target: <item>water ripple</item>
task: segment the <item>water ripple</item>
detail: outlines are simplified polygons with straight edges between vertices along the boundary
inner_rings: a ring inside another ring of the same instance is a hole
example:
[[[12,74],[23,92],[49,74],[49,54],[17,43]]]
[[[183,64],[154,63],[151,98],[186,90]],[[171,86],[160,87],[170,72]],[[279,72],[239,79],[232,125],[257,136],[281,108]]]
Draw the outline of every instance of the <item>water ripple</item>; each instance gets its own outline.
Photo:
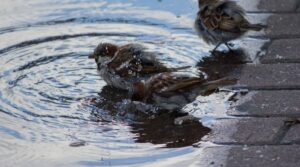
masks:
[[[38,39],[25,41],[11,46],[5,48],[0,50],[0,54],[2,54],[10,51],[11,50],[18,48],[26,47],[27,46],[39,44],[41,43],[54,41],[59,40],[64,40],[70,38],[85,37],[89,37],[89,36],[93,37],[98,36],[121,36],[132,37],[136,37],[137,35],[128,34],[112,33],[88,33],[84,34],[80,34],[66,35],[56,36],[46,37]]]
[[[37,0],[30,0],[25,3],[20,0],[11,1],[3,0],[0,10],[0,58],[0,152],[0,163],[6,166],[39,166],[43,164],[47,166],[103,166],[112,165],[135,166],[157,164],[152,161],[171,161],[178,162],[182,157],[189,161],[198,156],[198,150],[190,146],[200,141],[203,136],[210,131],[199,122],[190,125],[176,128],[173,124],[174,115],[166,114],[159,117],[149,117],[148,113],[139,109],[156,109],[151,106],[128,103],[128,92],[121,91],[110,87],[98,76],[95,62],[86,57],[101,42],[111,42],[120,45],[131,43],[139,43],[158,54],[158,59],[170,67],[190,65],[194,66],[204,57],[209,56],[209,47],[199,40],[192,29],[191,18],[193,14],[190,9],[194,9],[193,1],[180,0],[180,3],[161,1],[138,1],[132,0],[125,2],[118,0],[107,1],[103,0],[98,1],[94,0],[84,1],[78,0],[54,1],[46,0],[42,2]],[[86,145],[76,148],[70,147],[70,143],[85,142]],[[192,128],[196,131],[192,134],[187,132]],[[155,129],[163,129],[163,134]]]

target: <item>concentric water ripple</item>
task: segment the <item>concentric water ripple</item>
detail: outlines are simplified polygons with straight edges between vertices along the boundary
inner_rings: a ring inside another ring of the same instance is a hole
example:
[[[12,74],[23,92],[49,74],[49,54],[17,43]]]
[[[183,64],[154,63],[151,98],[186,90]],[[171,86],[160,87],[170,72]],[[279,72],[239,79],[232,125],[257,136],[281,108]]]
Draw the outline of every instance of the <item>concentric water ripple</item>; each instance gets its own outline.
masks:
[[[180,166],[191,164],[201,154],[201,150],[190,146],[199,141],[210,130],[199,124],[177,127],[172,124],[172,116],[166,115],[153,119],[148,118],[144,113],[127,113],[116,107],[124,102],[127,97],[126,93],[107,87],[105,82],[98,76],[95,63],[87,58],[99,42],[111,42],[121,45],[129,43],[140,43],[150,50],[158,53],[162,62],[173,67],[190,65],[194,66],[204,57],[209,55],[209,46],[205,45],[195,34],[192,28],[192,22],[197,6],[193,0],[180,0],[175,2],[171,0],[129,0],[125,2],[121,0],[90,0],[86,1],[76,0],[47,0],[43,1],[35,0],[17,0],[13,1],[3,0],[0,7],[0,132],[0,166],[53,166],[154,166],[162,163],[166,166]],[[227,106],[224,102],[228,94],[225,93],[202,98],[185,109],[189,111],[194,110],[195,115],[202,117],[218,108],[218,113],[223,113]],[[84,142],[77,148],[71,147],[73,142]],[[196,133],[185,133],[190,129],[196,129]]]

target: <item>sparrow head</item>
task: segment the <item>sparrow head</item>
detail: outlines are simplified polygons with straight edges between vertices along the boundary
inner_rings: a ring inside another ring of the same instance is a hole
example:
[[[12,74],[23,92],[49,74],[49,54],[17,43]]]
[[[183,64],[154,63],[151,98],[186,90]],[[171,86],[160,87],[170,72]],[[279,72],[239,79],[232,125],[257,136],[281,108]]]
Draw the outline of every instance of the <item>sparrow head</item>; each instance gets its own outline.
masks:
[[[198,0],[198,5],[199,9],[203,9],[204,8],[208,5],[213,4],[218,2],[218,0]]]
[[[95,49],[93,53],[88,57],[91,59],[95,59],[96,63],[102,63],[102,62],[110,60],[115,54],[118,50],[118,46],[110,43],[100,43]]]

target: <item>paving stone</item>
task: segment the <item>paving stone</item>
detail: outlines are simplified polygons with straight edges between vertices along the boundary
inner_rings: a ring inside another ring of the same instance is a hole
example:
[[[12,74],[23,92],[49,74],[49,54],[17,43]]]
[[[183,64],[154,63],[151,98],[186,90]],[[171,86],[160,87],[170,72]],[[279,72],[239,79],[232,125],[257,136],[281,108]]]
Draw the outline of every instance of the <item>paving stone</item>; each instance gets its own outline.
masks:
[[[246,9],[246,11],[255,12],[286,12],[295,11],[298,0],[237,0],[238,3]]]
[[[255,89],[281,89],[300,88],[300,68],[299,64],[252,64],[250,65],[245,65],[242,67],[236,69],[232,76],[238,78],[238,82],[236,86],[233,87]]]
[[[266,23],[269,27],[263,32],[252,32],[248,34],[251,37],[271,38],[273,40],[266,55],[260,61],[266,64],[240,65],[230,69],[230,73],[239,79],[236,88],[246,88],[254,90],[236,101],[229,112],[230,115],[239,116],[256,116],[252,118],[232,118],[213,121],[211,127],[213,131],[206,139],[214,143],[223,145],[216,147],[211,147],[204,150],[204,155],[199,166],[203,166],[254,167],[258,166],[269,167],[293,167],[300,166],[300,144],[300,129],[300,125],[296,124],[289,128],[287,125],[288,118],[278,118],[281,117],[296,117],[300,116],[300,68],[299,64],[300,60],[298,54],[300,50],[300,13],[292,13],[294,10],[300,12],[299,4],[300,0],[261,0],[259,4],[248,0],[237,0],[249,12],[262,12],[265,14],[252,14],[248,15],[251,22],[256,23]],[[272,15],[267,14],[269,12],[276,13]],[[295,144],[293,145],[278,145],[280,144]],[[223,157],[228,157],[225,161]]]
[[[300,39],[280,39],[272,42],[270,46],[268,47],[268,51],[266,55],[262,58],[261,62],[264,63],[271,63],[282,62],[289,63],[296,62],[300,62]]]
[[[217,120],[213,122],[211,127],[213,132],[203,140],[208,140],[214,143],[219,144],[242,144],[240,145],[249,144],[276,144],[278,136],[282,133],[282,129],[285,125],[285,118],[245,118],[241,119],[231,119]]]
[[[267,19],[267,23],[268,27],[266,33],[268,37],[273,38],[292,38],[299,37],[300,35],[300,13],[296,13],[294,14],[276,14],[272,15]]]
[[[210,146],[212,147],[207,147],[203,148],[202,152],[199,156],[195,163],[189,165],[189,166],[198,167],[224,167],[226,166],[227,156],[231,147],[229,146]]]
[[[258,6],[258,8],[260,11],[277,12],[291,12],[296,10],[296,5],[297,7],[298,0],[260,0],[260,2]]]
[[[294,143],[298,143],[299,145],[300,141],[300,124],[295,124],[297,125],[292,126],[286,134],[282,142],[283,143],[287,143],[289,144]]]
[[[246,146],[222,146],[208,147],[203,149],[203,153],[199,157],[199,161],[191,166],[215,167],[296,167],[300,166],[300,162],[299,158],[300,154],[300,145],[289,145],[267,146],[250,146],[244,145]]]
[[[255,1],[243,0],[236,0],[236,2],[240,5],[248,12],[259,12],[260,10],[258,9],[259,1]]]
[[[229,115],[238,116],[262,116],[260,117],[273,116],[291,117],[300,116],[300,90],[293,90],[289,91],[261,91],[251,92],[246,95],[239,97],[237,101],[232,103],[231,111],[230,109],[228,112]]]
[[[227,161],[225,166],[230,167],[284,167],[296,167],[300,166],[300,159],[299,161],[300,153],[300,146],[298,145],[294,145],[296,146],[290,145],[292,146],[261,146],[239,147],[234,147],[230,148]]]

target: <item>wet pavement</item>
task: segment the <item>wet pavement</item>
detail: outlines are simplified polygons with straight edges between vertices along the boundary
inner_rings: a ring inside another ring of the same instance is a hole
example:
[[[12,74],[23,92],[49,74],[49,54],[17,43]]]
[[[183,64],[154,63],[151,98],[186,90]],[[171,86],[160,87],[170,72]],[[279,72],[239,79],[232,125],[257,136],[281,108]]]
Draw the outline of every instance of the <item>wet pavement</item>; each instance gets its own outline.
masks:
[[[266,20],[268,27],[264,34],[258,33],[251,34],[252,38],[271,39],[264,47],[268,52],[256,55],[255,62],[247,62],[247,64],[240,66],[240,70],[234,72],[230,75],[240,78],[237,84],[232,88],[238,91],[231,99],[231,107],[226,113],[233,118],[215,120],[212,124],[212,133],[206,139],[217,145],[205,149],[205,156],[201,157],[198,166],[233,167],[261,167],[293,167],[300,166],[299,154],[300,132],[299,120],[300,116],[300,87],[299,42],[300,33],[299,29],[300,25],[299,8],[300,4],[300,0],[261,0],[257,8],[252,8],[251,5],[245,6],[248,13],[257,17],[263,17],[268,16]],[[240,0],[240,4],[246,4],[251,1]],[[210,158],[217,158],[213,160],[207,160]]]

